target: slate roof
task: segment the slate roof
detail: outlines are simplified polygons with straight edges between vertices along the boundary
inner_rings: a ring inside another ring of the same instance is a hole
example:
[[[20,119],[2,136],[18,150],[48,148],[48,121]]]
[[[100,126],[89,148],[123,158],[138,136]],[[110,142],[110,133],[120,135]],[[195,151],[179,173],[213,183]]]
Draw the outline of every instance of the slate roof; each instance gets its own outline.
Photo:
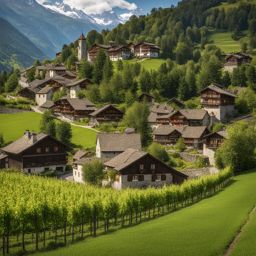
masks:
[[[91,81],[89,79],[85,78],[84,79],[74,80],[73,80],[66,85],[66,87],[71,87],[76,86],[84,82],[84,81],[88,81],[86,82],[91,83]]]
[[[185,126],[182,132],[182,136],[183,138],[192,139],[200,139],[207,128],[206,126]]]
[[[151,47],[152,48],[159,49],[161,48],[156,45],[152,43],[146,42],[141,42],[137,44],[135,44],[135,48],[136,47],[140,45],[147,45]]]
[[[164,104],[154,103],[150,108],[150,112],[153,112],[159,114],[169,114],[169,113],[173,112],[173,108],[170,106],[166,104]]]
[[[86,99],[71,98],[67,97],[64,97],[59,100],[65,100],[65,98],[68,102],[73,108],[73,109],[78,110],[96,110],[96,109],[93,103]]]
[[[37,143],[42,140],[49,136],[49,135],[42,133],[38,133],[40,134],[35,134],[34,141],[31,137],[30,139],[25,133],[22,137],[15,141],[3,148],[2,149],[4,152],[14,154],[19,154]]]
[[[182,132],[184,128],[183,126],[179,126],[163,125],[159,125],[153,132],[154,135],[168,135],[175,131],[177,131],[182,134]]]
[[[178,111],[180,112],[180,113],[188,119],[191,120],[202,120],[208,112],[206,110],[202,109],[182,109]]]
[[[123,113],[123,112],[111,104],[107,104],[109,105],[106,105],[96,110],[92,113],[89,115],[95,117],[96,116],[100,113],[109,108],[109,107],[113,107],[114,108],[121,113]]]
[[[141,148],[141,139],[140,134],[136,133],[127,134],[125,133],[100,133],[97,135],[97,139],[99,142],[101,152],[122,152],[126,150],[128,148],[132,148],[140,150]]]
[[[78,152],[77,150],[73,157],[74,160],[78,160],[82,158],[88,154],[88,152],[84,150],[79,149]]]
[[[209,89],[214,91],[220,94],[226,95],[232,97],[236,97],[235,94],[232,93],[228,91],[223,89],[221,85],[214,83],[212,83],[212,84],[202,90],[201,89],[201,93],[206,90]]]
[[[52,92],[52,87],[48,85],[46,86],[36,93],[39,94],[46,94],[50,92],[51,90]]]
[[[157,113],[154,112],[150,112],[149,116],[148,117],[148,122],[151,123],[156,123],[157,121],[157,117],[158,117]]]
[[[0,152],[0,160],[5,159],[7,157],[8,157],[4,152]]]
[[[217,132],[213,132],[209,134],[208,134],[205,136],[204,137],[206,138],[211,136],[215,134],[217,134],[226,139],[228,138],[228,134],[226,130],[222,130]]]
[[[41,108],[49,109],[52,108],[54,106],[54,102],[49,100],[47,101],[43,104],[39,107]]]
[[[135,149],[131,148],[128,148],[122,153],[113,158],[107,162],[106,161],[105,166],[113,168],[118,171],[122,170],[123,169],[141,158],[147,155],[148,153]]]

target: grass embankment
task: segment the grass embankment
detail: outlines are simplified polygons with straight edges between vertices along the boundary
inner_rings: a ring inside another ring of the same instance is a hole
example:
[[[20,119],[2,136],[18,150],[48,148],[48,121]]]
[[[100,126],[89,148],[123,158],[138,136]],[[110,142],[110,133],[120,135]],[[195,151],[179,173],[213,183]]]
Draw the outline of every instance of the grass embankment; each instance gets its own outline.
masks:
[[[195,255],[199,256],[222,255],[236,234],[240,227],[246,220],[249,212],[256,203],[255,193],[256,189],[255,185],[256,173],[249,173],[251,174],[242,175],[234,178],[233,184],[228,187],[217,195],[202,201],[197,204],[163,217],[157,219],[131,228],[120,230],[116,232],[96,238],[97,239],[90,238],[83,242],[64,248],[49,252],[35,254],[48,256],[67,255],[78,256],[82,255],[93,256],[103,256],[107,255],[118,256],[142,255],[149,256],[167,255],[184,256]]]
[[[37,132],[39,131],[41,116],[41,114],[33,112],[18,112],[20,113],[4,114],[0,114],[0,131],[3,135],[6,143],[16,140],[24,134],[24,131],[28,129]],[[90,148],[95,147],[96,139],[96,132],[92,130],[79,127],[72,126],[72,135],[73,133],[72,141],[75,145],[79,146],[79,145],[85,148]]]
[[[209,39],[213,42],[211,43],[215,45],[218,47],[226,53],[233,52],[239,52],[241,48],[240,43],[241,40],[246,40],[246,37],[236,41],[231,38],[231,32],[213,32]]]

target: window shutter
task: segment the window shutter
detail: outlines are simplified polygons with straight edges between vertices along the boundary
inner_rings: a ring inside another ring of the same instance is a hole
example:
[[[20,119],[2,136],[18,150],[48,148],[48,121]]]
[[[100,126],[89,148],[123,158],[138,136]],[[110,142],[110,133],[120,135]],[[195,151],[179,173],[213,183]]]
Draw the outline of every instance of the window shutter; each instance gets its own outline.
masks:
[[[166,181],[166,175],[161,175],[161,179],[162,181]]]
[[[156,181],[157,176],[154,174],[152,176],[152,182]]]
[[[144,175],[139,175],[139,181],[144,181]]]
[[[132,182],[133,178],[133,176],[132,175],[128,175],[127,177],[127,181],[130,182]]]

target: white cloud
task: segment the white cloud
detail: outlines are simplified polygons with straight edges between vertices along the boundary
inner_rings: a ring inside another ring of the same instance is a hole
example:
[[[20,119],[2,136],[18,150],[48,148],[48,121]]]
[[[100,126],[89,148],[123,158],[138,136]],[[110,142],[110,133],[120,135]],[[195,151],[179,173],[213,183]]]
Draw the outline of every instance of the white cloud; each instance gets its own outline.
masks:
[[[114,8],[119,7],[117,8],[125,9],[130,11],[135,10],[137,9],[137,5],[134,3],[129,3],[128,1],[124,0],[63,0],[63,3],[70,5],[71,7],[83,10],[86,14],[100,14],[104,12],[105,11],[110,11]]]
[[[129,20],[129,18],[133,15],[135,14],[132,12],[127,12],[129,13],[124,13],[120,15],[119,14],[120,19],[124,22],[128,20]]]

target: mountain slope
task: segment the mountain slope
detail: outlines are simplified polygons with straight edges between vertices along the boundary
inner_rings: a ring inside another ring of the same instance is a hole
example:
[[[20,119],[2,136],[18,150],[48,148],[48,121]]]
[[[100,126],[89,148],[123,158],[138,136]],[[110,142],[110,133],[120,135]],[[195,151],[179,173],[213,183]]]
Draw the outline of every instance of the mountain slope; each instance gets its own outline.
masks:
[[[55,53],[61,49],[62,45],[68,42],[73,41],[83,32],[85,33],[92,29],[99,29],[97,25],[90,22],[71,18],[57,13],[45,8],[37,3],[35,0],[0,0],[0,15],[25,35],[41,50],[50,57],[53,57]]]
[[[46,56],[27,38],[9,23],[5,19],[0,18],[0,29],[1,33],[0,42],[0,70],[7,69],[7,70],[13,65],[24,66],[28,66],[33,63],[35,59],[41,59]]]

